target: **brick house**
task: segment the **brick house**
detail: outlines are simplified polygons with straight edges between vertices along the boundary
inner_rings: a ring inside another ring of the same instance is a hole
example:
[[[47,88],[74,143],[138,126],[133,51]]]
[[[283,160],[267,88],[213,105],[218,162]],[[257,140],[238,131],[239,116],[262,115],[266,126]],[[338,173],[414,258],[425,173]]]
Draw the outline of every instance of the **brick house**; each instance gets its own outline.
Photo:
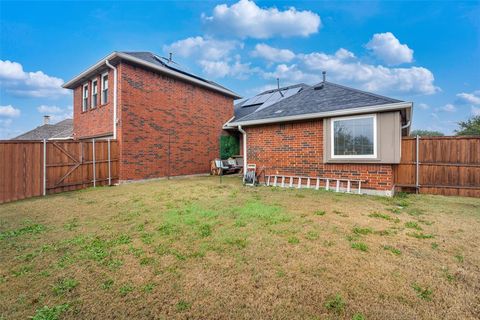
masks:
[[[235,93],[220,85],[181,70],[171,59],[161,58],[149,52],[114,52],[64,84],[65,88],[72,89],[74,102],[73,139],[110,138],[117,139],[119,146],[119,181],[144,179],[160,177],[206,173],[210,171],[210,160],[219,156],[219,139],[224,132],[221,126],[234,115],[233,100],[240,97]]]
[[[409,134],[413,104],[332,83],[325,81],[324,73],[324,81],[314,86],[302,84],[266,91],[235,105],[235,116],[224,125],[224,129],[241,132],[244,158],[245,163],[257,165],[257,171],[264,171],[264,175],[276,175],[361,180],[362,193],[385,195],[391,195],[394,187],[394,166],[400,162],[401,149],[401,137]]]

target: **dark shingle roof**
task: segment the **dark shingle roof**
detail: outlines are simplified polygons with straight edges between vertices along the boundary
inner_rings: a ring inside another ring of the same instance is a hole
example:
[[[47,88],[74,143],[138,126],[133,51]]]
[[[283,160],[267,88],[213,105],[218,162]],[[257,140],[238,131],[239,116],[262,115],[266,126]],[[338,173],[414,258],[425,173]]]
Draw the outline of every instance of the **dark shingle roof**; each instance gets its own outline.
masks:
[[[31,140],[56,139],[63,139],[72,137],[73,129],[73,119],[66,119],[64,120],[52,125],[48,124],[40,126],[34,129],[16,137],[11,140]]]
[[[403,101],[386,97],[363,91],[328,82],[323,82],[316,85],[305,88],[296,94],[282,100],[263,109],[243,115],[240,111],[237,118],[237,108],[235,109],[236,113],[235,121],[247,121],[269,119],[280,117],[293,116],[306,114],[327,112],[341,110],[403,102]]]
[[[236,99],[241,98],[238,94],[228,89],[213,81],[208,80],[188,72],[183,69],[176,63],[166,58],[161,57],[151,52],[114,51],[113,52],[73,78],[65,83],[62,87],[70,89],[74,89],[81,84],[89,80],[93,76],[108,69],[106,62],[107,61],[115,65],[119,61],[124,61],[139,65],[152,70],[182,79],[200,86],[206,87],[212,90],[217,91],[225,95]]]
[[[173,62],[168,62],[168,59],[158,56],[151,52],[121,52],[127,54],[136,58],[141,59],[150,63],[164,67],[175,71],[204,82],[215,86],[225,90],[230,90],[217,83],[200,77],[185,71],[181,69],[179,65],[177,65]]]

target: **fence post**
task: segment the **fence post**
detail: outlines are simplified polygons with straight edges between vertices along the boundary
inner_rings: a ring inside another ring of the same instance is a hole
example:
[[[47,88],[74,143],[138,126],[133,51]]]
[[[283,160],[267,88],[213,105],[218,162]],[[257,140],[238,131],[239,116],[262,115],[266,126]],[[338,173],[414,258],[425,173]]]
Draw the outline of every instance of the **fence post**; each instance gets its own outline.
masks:
[[[46,139],[43,139],[43,196],[47,195],[46,194],[46,157]]]
[[[95,189],[96,185],[96,171],[95,154],[95,139],[92,139],[92,147],[93,165],[93,186]]]
[[[110,146],[110,137],[108,140],[108,145],[107,143],[108,149],[108,181],[109,187],[111,184],[111,158],[110,149],[111,151]]]
[[[416,172],[415,184],[416,188],[416,192],[418,195],[419,191],[419,139],[420,139],[419,135],[416,135]]]

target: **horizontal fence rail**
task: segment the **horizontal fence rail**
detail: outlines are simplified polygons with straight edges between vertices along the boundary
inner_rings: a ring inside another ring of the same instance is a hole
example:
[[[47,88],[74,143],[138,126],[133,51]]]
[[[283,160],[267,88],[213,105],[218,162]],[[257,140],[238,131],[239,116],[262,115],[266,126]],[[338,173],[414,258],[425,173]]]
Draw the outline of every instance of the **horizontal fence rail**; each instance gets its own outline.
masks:
[[[398,190],[415,190],[419,193],[480,197],[480,137],[472,137],[408,137],[402,139],[401,163],[395,166],[395,185]]]
[[[118,148],[116,140],[106,140],[95,139],[80,141],[76,140],[60,141],[47,140],[43,141],[0,141],[0,203],[23,199],[31,197],[80,189],[92,186],[110,185],[118,181]]]

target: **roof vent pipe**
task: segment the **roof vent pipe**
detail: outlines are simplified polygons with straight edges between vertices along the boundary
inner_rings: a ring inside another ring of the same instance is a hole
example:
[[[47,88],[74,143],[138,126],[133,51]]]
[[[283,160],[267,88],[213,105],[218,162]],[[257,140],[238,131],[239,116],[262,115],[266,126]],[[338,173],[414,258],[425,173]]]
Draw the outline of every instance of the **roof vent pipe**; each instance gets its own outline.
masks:
[[[280,94],[283,98],[284,96],[281,90],[280,89],[279,78],[277,78],[277,91],[278,89]]]
[[[169,55],[169,60],[167,61],[172,62],[173,60],[173,53],[170,52]]]
[[[50,122],[50,116],[48,115],[44,115],[43,118],[44,125],[48,125]]]
[[[326,82],[326,71],[324,71],[322,72],[323,78],[323,82]]]

